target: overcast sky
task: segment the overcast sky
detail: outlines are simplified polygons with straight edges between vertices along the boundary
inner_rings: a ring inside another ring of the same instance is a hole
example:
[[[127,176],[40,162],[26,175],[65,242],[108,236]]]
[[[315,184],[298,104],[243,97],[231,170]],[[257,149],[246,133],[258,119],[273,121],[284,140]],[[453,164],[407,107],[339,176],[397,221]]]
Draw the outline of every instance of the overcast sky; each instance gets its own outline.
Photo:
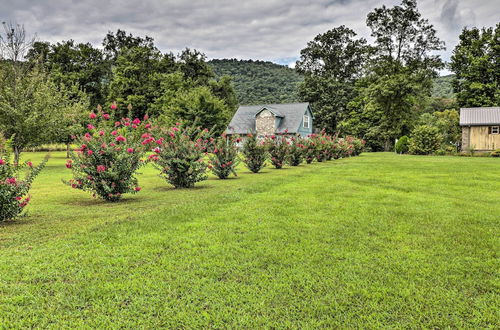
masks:
[[[157,46],[164,52],[171,51],[175,53],[186,47],[195,48],[202,51],[210,58],[228,58],[268,60],[287,65],[295,62],[306,43],[318,34],[340,25],[345,25],[355,30],[360,36],[369,37],[369,32],[365,24],[366,15],[374,8],[383,5],[391,6],[401,1],[383,0],[253,0],[137,0],[131,1],[95,0],[0,0],[0,20],[24,24],[28,33],[36,33],[39,39],[53,42],[71,39],[80,42],[90,42],[99,47],[106,32],[123,29],[136,35],[148,35],[154,38]],[[419,0],[419,8],[424,17],[434,24],[440,38],[446,42],[447,50],[442,52],[443,59],[448,60],[463,26],[493,26],[500,21],[500,0]]]

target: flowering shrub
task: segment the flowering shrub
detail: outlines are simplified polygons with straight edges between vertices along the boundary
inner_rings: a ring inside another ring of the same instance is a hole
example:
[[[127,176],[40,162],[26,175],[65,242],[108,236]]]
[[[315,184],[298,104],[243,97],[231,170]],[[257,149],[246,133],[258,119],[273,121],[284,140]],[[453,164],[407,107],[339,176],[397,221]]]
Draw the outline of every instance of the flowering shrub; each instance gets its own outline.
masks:
[[[331,147],[331,145],[328,138],[329,138],[323,131],[321,135],[312,134],[311,139],[315,140],[316,146],[316,150],[315,157],[318,162],[323,162],[323,161],[328,159]]]
[[[65,183],[76,189],[92,192],[94,197],[98,196],[107,201],[118,201],[126,193],[135,193],[141,190],[135,175],[136,171],[145,164],[144,157],[149,145],[155,142],[150,133],[151,127],[146,116],[143,121],[137,118],[133,120],[125,118],[115,122],[110,120],[113,116],[105,112],[99,107],[96,112],[90,113],[87,128],[88,132],[84,135],[75,138],[75,142],[80,146],[70,154],[70,159],[66,162],[66,167],[72,170],[73,178]],[[117,107],[113,104],[110,109],[114,111]]]
[[[11,140],[5,141],[0,135],[0,222],[13,219],[21,213],[30,200],[28,193],[34,179],[40,172],[46,164],[48,157],[46,157],[42,163],[35,167],[30,161],[22,165],[11,163]],[[18,174],[22,169],[27,171],[24,179],[20,179]]]
[[[236,176],[237,176],[235,169],[238,164],[238,150],[236,143],[240,143],[241,138],[232,136],[228,136],[224,134],[216,139],[212,141],[209,157],[210,159],[210,163],[209,167],[213,173],[221,179],[227,179],[231,173]]]
[[[288,160],[287,158],[289,165],[293,166],[297,166],[301,164],[304,158],[304,153],[305,147],[303,139],[299,136],[295,136],[297,137],[292,137],[289,139]]]
[[[353,147],[347,149],[352,149],[351,156],[355,156],[361,154],[362,150],[363,151],[365,143],[366,143],[364,140],[356,138],[351,136],[347,136],[345,141]]]
[[[176,188],[189,188],[193,187],[195,183],[207,179],[206,171],[207,165],[203,159],[207,150],[207,146],[212,141],[208,139],[209,132],[195,127],[183,127],[179,122],[175,126],[167,129],[161,129],[156,133],[161,137],[155,141],[157,145],[151,158],[154,162],[155,167],[160,170],[160,175]]]
[[[316,139],[311,135],[308,139],[305,140],[304,146],[304,157],[307,164],[310,164],[315,159],[318,152],[318,148]]]
[[[281,169],[286,161],[289,151],[289,146],[287,142],[285,137],[272,135],[266,139],[265,143],[271,160],[272,165],[277,169]]]
[[[266,147],[264,142],[258,142],[256,135],[248,134],[247,138],[244,143],[243,148],[244,162],[249,170],[256,174],[265,166],[265,162],[267,157]]]

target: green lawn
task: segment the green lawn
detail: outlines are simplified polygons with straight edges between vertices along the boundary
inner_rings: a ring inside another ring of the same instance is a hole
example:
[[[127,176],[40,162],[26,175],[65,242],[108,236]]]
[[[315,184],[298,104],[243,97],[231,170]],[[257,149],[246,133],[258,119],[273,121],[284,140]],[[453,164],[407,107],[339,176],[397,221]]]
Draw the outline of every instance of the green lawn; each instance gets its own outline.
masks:
[[[491,158],[400,156],[386,153],[364,154],[358,157],[279,170],[267,168],[259,175],[242,170],[239,178],[222,181],[212,178],[189,190],[173,190],[157,176],[154,169],[147,167],[139,178],[143,191],[114,204],[93,200],[89,194],[71,189],[60,182],[62,178],[69,178],[70,172],[64,168],[64,153],[54,153],[46,168],[35,182],[27,217],[0,226],[0,327],[93,327],[106,328],[175,327],[300,328],[329,327],[500,327],[500,276],[500,160]],[[25,158],[39,161],[43,154],[24,154]]]

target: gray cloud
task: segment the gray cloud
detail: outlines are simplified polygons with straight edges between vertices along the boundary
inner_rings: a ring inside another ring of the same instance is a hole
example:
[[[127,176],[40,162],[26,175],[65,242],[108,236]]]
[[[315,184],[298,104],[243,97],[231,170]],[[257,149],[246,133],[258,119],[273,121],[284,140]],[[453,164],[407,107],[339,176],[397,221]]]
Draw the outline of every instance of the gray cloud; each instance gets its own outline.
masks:
[[[138,1],[92,0],[85,1],[71,0],[20,0],[14,1],[0,0],[0,20],[23,23],[29,32],[36,32],[40,40],[57,41],[70,39],[99,45],[107,32],[120,28],[137,35],[150,35],[161,50],[177,52],[186,47],[196,48],[206,53],[209,58],[233,58],[270,60],[285,63],[297,58],[301,49],[317,34],[342,24],[353,28],[360,36],[369,37],[369,32],[365,25],[366,14],[374,8],[383,4],[391,6],[400,2],[393,0],[261,0],[246,1],[222,0],[150,0]],[[422,14],[436,26],[439,36],[447,43],[447,50],[442,53],[444,59],[448,59],[463,26],[475,24],[476,20],[483,26],[491,26],[499,22],[497,1],[455,0],[422,0],[418,3]]]

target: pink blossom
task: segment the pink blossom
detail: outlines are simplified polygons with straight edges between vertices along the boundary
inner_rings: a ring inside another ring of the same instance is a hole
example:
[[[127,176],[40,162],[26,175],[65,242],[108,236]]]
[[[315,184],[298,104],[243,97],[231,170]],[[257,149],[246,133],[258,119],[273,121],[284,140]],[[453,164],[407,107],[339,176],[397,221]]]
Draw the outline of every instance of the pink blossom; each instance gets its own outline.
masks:
[[[0,159],[0,165],[4,165],[5,163],[6,162],[2,159]]]
[[[16,184],[17,182],[16,178],[14,177],[10,178],[9,178],[5,181],[9,184]]]
[[[100,173],[106,171],[106,167],[103,165],[98,165],[96,168],[98,173]]]
[[[102,136],[106,133],[102,130],[100,132],[99,130],[99,135]]]
[[[177,132],[178,130],[179,132],[179,128],[175,127],[172,127],[172,130]]]
[[[132,148],[128,148],[127,151],[129,153],[133,153],[134,151],[134,149]]]
[[[151,129],[151,123],[150,125],[149,123],[145,125],[145,128],[149,129],[150,127]]]
[[[128,127],[129,125],[130,127],[130,123],[129,122],[125,122],[124,125]]]
[[[88,148],[87,153],[90,157],[93,153],[94,152],[90,149],[89,150]]]
[[[91,125],[93,124],[88,124],[87,127],[90,131],[91,130],[95,129],[95,126]]]
[[[102,117],[106,120],[109,120],[110,119],[110,115],[105,113],[105,115],[104,113]]]
[[[20,201],[22,198],[23,197],[17,196],[16,195],[15,200]]]
[[[117,130],[113,131],[112,130],[111,135],[115,136],[119,133],[116,131]]]
[[[30,161],[26,162],[26,163],[30,168],[33,167],[33,163]]]
[[[121,125],[122,124],[118,121],[115,122],[115,127],[117,127]]]
[[[120,135],[120,137],[119,135],[116,139],[117,142],[126,142],[126,138]]]
[[[95,119],[97,117],[95,113],[94,114],[93,112],[89,114],[89,118],[91,119]]]
[[[134,191],[135,190],[137,192],[141,191],[142,188],[140,187],[135,187]]]
[[[66,164],[66,168],[71,169],[72,167],[72,160],[68,160]]]
[[[110,109],[112,110],[116,110],[117,109],[117,105],[113,103],[112,105],[111,103]]]
[[[132,127],[134,129],[136,129],[138,126],[135,124],[133,124]]]
[[[139,125],[141,123],[140,119],[136,118],[135,118],[132,123],[136,125]]]

